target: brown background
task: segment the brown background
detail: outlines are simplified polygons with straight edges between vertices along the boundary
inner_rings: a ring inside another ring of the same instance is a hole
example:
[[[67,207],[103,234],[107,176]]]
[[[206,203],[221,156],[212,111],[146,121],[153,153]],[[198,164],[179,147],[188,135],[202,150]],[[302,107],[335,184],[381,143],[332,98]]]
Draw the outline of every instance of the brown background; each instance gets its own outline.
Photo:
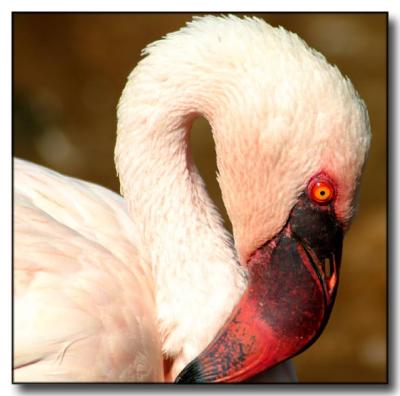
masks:
[[[150,42],[180,27],[192,17],[188,14],[13,14],[13,128],[14,154],[73,176],[96,182],[118,191],[118,182],[113,162],[113,149],[115,138],[115,108],[127,75],[139,60],[141,49]],[[338,298],[328,326],[316,344],[295,359],[299,380],[303,382],[381,382],[386,380],[386,28],[386,14],[275,14],[257,14],[273,25],[280,25],[297,33],[349,76],[367,104],[371,120],[373,136],[371,151],[363,180],[359,214],[346,238]],[[210,194],[225,216],[218,186],[215,180],[215,156],[209,125],[203,120],[197,120],[191,139],[195,159],[206,181]]]

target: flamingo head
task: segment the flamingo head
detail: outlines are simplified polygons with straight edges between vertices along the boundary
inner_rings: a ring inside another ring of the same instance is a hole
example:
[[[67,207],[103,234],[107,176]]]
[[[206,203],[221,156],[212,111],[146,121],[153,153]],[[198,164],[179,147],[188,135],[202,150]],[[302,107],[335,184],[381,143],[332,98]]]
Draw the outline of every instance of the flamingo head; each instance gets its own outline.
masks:
[[[219,180],[225,205],[232,222],[236,248],[242,265],[248,270],[247,288],[228,319],[205,350],[178,374],[176,382],[235,382],[242,381],[297,354],[312,344],[322,332],[333,306],[338,285],[343,236],[355,212],[360,178],[369,147],[370,131],[368,116],[365,106],[348,79],[343,77],[336,67],[329,65],[323,56],[311,49],[298,37],[281,29],[275,29],[258,20],[245,20],[239,25],[238,20],[233,19],[220,28],[227,30],[225,37],[230,37],[229,22],[236,28],[236,44],[222,57],[229,65],[231,76],[242,93],[222,102],[221,107],[211,109],[208,115],[213,128],[224,132],[215,134]],[[241,99],[246,92],[251,92],[251,98]],[[247,51],[245,55],[237,55],[242,47]],[[217,136],[225,136],[230,143],[224,142]]]
[[[335,184],[329,176],[321,172],[311,178],[309,184],[299,197],[282,229],[270,240],[254,251],[247,261],[248,275],[248,286],[240,301],[221,330],[203,353],[186,367],[177,379],[178,382],[235,382],[244,380],[293,356],[313,343],[322,331],[328,319],[334,302],[338,284],[344,226],[335,213],[334,203],[337,194]]]

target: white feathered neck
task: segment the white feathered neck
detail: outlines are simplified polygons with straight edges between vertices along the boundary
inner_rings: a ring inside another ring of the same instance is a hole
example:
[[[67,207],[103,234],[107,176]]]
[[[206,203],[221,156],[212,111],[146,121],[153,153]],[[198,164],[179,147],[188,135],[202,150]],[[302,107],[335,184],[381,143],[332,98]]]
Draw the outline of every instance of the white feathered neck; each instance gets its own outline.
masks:
[[[156,282],[158,311],[165,349],[169,354],[183,353],[187,359],[194,357],[206,346],[236,303],[245,285],[245,281],[233,248],[188,152],[188,136],[193,120],[202,114],[211,125],[216,146],[219,181],[225,205],[233,226],[236,249],[243,264],[255,248],[269,239],[283,226],[292,207],[311,176],[320,169],[331,170],[340,185],[340,194],[337,200],[337,212],[345,222],[352,215],[351,200],[369,142],[368,120],[364,106],[350,83],[318,53],[310,49],[301,39],[281,28],[275,29],[258,19],[210,16],[197,19],[184,28],[147,47],[143,59],[130,75],[118,107],[118,135],[115,156],[123,193],[127,200],[131,216],[140,229],[142,239],[141,254],[152,266]],[[333,134],[337,143],[334,149],[329,144]],[[362,147],[355,153],[348,149],[352,146]]]

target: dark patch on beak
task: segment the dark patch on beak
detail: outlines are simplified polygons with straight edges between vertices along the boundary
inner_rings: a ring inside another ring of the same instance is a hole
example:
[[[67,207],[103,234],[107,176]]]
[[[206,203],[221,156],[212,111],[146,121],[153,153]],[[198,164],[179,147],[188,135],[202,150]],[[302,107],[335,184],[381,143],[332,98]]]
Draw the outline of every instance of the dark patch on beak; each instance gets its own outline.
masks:
[[[189,364],[185,367],[177,377],[175,381],[175,383],[203,383],[208,381],[204,381],[203,372],[202,368],[200,363],[195,359]]]
[[[327,304],[331,306],[336,293],[342,252],[343,232],[343,226],[337,221],[334,210],[333,204],[325,206],[321,206],[309,200],[306,194],[303,195],[293,210],[290,219],[292,234],[302,245],[305,251],[319,276],[321,282],[324,286],[324,291],[326,296]]]
[[[176,382],[181,383],[210,382],[237,382],[245,380],[297,354],[309,346],[318,338],[327,322],[333,305],[338,283],[342,246],[343,228],[336,218],[333,203],[321,205],[310,200],[308,194],[304,192],[293,209],[285,226],[278,235],[254,252],[248,262],[249,283],[247,288],[228,320],[207,348],[178,375]]]

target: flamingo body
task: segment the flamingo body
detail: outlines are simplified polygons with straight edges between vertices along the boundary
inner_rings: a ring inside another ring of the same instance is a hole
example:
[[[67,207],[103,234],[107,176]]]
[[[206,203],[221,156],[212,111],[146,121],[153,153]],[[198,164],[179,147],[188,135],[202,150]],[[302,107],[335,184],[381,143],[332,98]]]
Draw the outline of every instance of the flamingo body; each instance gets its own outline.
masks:
[[[154,289],[149,268],[142,264],[136,249],[134,226],[127,213],[123,199],[115,193],[96,185],[60,175],[43,167],[20,160],[15,160],[15,260],[14,275],[16,296],[15,305],[15,381],[129,381],[133,379],[140,382],[163,380],[161,347],[156,326]]]

